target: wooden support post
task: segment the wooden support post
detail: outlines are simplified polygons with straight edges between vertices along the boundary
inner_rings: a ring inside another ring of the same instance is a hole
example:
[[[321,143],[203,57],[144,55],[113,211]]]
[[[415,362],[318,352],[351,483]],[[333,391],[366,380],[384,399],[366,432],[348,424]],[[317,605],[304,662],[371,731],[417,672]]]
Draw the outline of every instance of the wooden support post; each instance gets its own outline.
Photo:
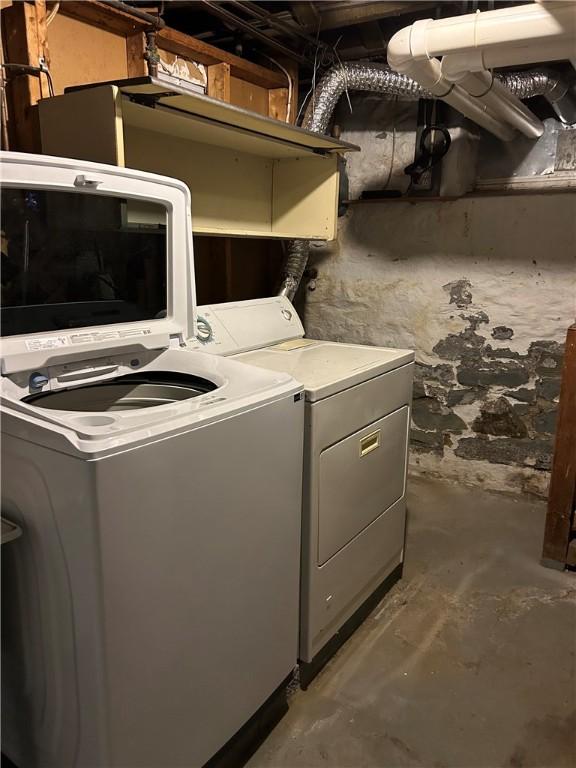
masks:
[[[234,297],[234,268],[233,247],[231,238],[224,238],[225,270],[225,293],[227,301],[232,301]]]
[[[288,103],[288,88],[278,88],[268,90],[268,116],[281,121],[286,122]]]
[[[148,73],[147,63],[144,57],[146,49],[146,42],[144,32],[138,32],[126,37],[127,71],[129,78],[145,77]]]
[[[45,0],[36,0],[36,2],[19,2],[1,11],[5,37],[5,57],[7,62],[38,67],[42,58],[49,68],[49,52],[47,43],[46,8]],[[40,152],[40,141],[36,104],[42,98],[49,96],[48,80],[46,74],[34,75],[18,75],[10,73],[7,90],[11,111],[11,129],[10,144],[12,148],[28,152]]]
[[[576,323],[568,329],[566,341],[561,389],[559,403],[554,455],[551,478],[542,559],[543,564],[552,567],[564,567],[568,561],[568,551],[572,528],[576,490]]]
[[[230,103],[231,72],[231,68],[229,64],[223,62],[207,66],[207,92],[208,96]]]

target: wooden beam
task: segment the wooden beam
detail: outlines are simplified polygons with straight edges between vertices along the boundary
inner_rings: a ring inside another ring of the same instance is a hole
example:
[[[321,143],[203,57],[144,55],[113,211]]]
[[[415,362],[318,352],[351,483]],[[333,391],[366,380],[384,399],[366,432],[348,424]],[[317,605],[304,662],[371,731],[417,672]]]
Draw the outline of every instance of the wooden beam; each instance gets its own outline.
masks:
[[[128,13],[94,0],[67,0],[60,4],[59,13],[78,19],[120,35],[127,37],[145,29],[151,26],[145,21],[137,18]]]
[[[306,29],[310,30],[315,32],[318,28],[319,18],[319,13],[313,3],[306,0],[298,0],[295,2],[290,2],[290,9],[292,14],[298,23]]]
[[[231,71],[230,64],[222,63],[207,66],[207,95],[221,100],[230,103],[231,91]]]
[[[22,2],[16,3],[2,11],[2,16],[5,38],[5,55],[8,62],[38,67],[42,58],[49,67],[49,53],[46,36],[46,0],[38,0],[34,3]],[[40,152],[40,139],[36,105],[40,99],[49,96],[48,82],[46,75],[20,75],[10,74],[7,89],[8,97],[11,108],[11,129],[10,144],[12,148],[22,151],[31,152]]]
[[[545,565],[551,562],[566,563],[571,532],[576,490],[576,323],[568,329],[565,348],[562,380],[558,411],[553,464],[551,477],[542,557]]]
[[[276,89],[270,89],[268,92],[268,116],[277,120],[286,122],[288,102],[288,88],[280,88]]]
[[[365,22],[358,26],[359,33],[363,44],[368,50],[382,50],[385,46],[385,41],[378,21],[374,20],[375,21]]]
[[[231,74],[233,76],[266,88],[284,87],[286,79],[284,75],[251,62],[217,48],[177,30],[166,27],[158,31],[156,43],[159,48],[206,65],[211,65],[223,62],[229,65]]]
[[[231,75],[266,88],[277,88],[285,85],[285,78],[282,74],[236,56],[172,28],[164,27],[158,31],[156,41],[158,47],[169,52],[206,65],[218,64],[224,62],[230,66]],[[61,3],[59,13],[73,17],[131,39],[132,51],[127,54],[134,64],[134,48],[137,34],[149,27],[146,21],[138,19],[123,11],[94,0],[67,0]]]
[[[323,3],[318,4],[320,12],[320,30],[335,29],[350,25],[359,24],[397,15],[417,12],[438,3],[416,2],[384,2],[376,0],[375,2],[354,2],[344,6],[325,8]]]
[[[127,72],[129,78],[134,78],[148,75],[148,68],[144,55],[146,48],[146,42],[144,33],[140,31],[127,37],[126,42]]]

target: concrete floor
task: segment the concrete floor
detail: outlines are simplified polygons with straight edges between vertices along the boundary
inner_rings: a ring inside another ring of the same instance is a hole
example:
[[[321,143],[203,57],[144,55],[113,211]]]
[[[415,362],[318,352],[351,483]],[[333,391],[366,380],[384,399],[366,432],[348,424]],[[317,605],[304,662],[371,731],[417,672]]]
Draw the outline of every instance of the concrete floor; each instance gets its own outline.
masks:
[[[541,502],[418,480],[411,482],[405,576],[306,691],[295,694],[287,715],[247,765],[251,768],[311,767],[348,768],[394,768],[402,766],[423,766],[427,768],[560,768],[576,766],[576,693],[575,689],[576,575],[545,569],[539,565],[545,507]]]

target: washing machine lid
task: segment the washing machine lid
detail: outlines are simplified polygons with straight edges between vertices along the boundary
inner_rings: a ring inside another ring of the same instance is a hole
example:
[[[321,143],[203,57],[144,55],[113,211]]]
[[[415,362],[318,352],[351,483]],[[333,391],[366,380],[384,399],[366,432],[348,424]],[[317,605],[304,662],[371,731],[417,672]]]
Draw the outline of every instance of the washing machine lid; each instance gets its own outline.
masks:
[[[326,398],[358,384],[412,362],[415,354],[412,350],[387,348],[303,339],[281,343],[267,348],[238,355],[237,359],[247,363],[272,370],[285,372],[304,385],[307,400],[313,402]]]
[[[7,290],[3,284],[2,329],[2,374],[33,370],[60,363],[91,358],[131,349],[161,349],[182,344],[195,334],[195,288],[191,222],[190,193],[186,185],[177,180],[135,170],[77,160],[38,155],[0,152],[2,200],[2,264],[4,276],[11,280]]]

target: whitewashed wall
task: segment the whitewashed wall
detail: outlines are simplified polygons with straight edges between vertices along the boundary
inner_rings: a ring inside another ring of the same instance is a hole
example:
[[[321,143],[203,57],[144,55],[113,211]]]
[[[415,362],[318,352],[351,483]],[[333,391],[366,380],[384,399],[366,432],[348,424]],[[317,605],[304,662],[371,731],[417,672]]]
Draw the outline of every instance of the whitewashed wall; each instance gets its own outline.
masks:
[[[411,472],[438,475],[461,482],[502,490],[522,490],[544,495],[548,483],[563,344],[567,327],[574,321],[576,288],[576,198],[572,194],[554,194],[466,199],[450,202],[383,202],[354,205],[340,221],[338,241],[313,250],[311,266],[318,268],[318,277],[305,288],[305,324],[310,337],[415,349],[418,363],[415,393]],[[364,156],[362,164],[373,185],[374,170]],[[352,176],[355,187],[362,186],[357,170]],[[353,140],[363,139],[356,126]]]

